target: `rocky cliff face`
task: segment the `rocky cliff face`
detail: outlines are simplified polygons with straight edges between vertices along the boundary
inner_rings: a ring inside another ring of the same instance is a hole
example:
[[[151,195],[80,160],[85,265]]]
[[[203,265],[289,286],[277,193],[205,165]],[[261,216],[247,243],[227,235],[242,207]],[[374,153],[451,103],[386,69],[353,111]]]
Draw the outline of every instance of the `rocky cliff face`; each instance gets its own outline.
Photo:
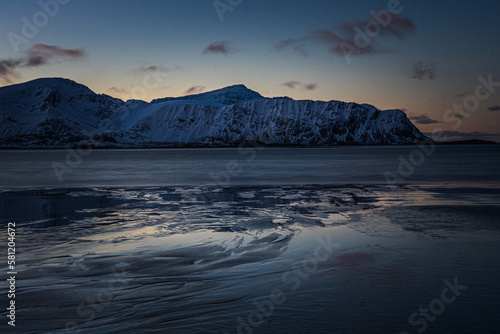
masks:
[[[96,145],[114,147],[146,147],[188,145],[233,145],[246,141],[258,141],[266,144],[287,145],[390,144],[409,144],[427,139],[400,110],[379,110],[372,106],[336,101],[298,101],[288,98],[266,98],[242,85],[237,85],[206,93],[177,98],[167,98],[155,100],[150,103],[135,100],[124,102],[106,95],[97,95],[86,87],[66,79],[37,79],[27,83],[0,88],[0,143],[2,147],[40,147],[55,148],[75,145],[97,133],[105,134]]]

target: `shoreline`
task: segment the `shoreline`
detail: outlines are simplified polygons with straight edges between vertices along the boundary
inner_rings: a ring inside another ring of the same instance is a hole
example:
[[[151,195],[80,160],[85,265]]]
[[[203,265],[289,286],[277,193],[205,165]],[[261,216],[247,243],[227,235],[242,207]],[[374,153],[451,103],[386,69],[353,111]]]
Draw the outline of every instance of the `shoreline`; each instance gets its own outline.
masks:
[[[189,144],[185,145],[181,145],[177,144],[173,145],[145,146],[134,147],[108,146],[91,146],[91,150],[143,150],[166,149],[215,149],[248,148],[327,148],[350,147],[411,147],[429,143],[397,144],[359,144],[355,143],[351,144],[321,145],[300,145],[272,144],[270,145],[257,142],[253,143],[248,142],[244,144],[224,145],[193,145]],[[439,146],[488,145],[499,145],[500,143],[489,141],[482,141],[472,140],[469,141],[432,142],[436,145]],[[80,149],[87,150],[82,147],[79,148],[77,144],[72,146],[62,147],[0,147],[0,151],[21,150],[63,150]]]

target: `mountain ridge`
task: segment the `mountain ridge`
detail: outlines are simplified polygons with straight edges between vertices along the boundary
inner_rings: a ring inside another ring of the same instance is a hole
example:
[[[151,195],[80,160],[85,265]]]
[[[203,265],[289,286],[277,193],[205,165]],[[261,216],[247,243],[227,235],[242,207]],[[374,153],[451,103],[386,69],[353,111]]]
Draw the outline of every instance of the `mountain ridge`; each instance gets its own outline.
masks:
[[[151,100],[152,104],[171,101],[209,101],[226,105],[234,104],[240,102],[249,100],[253,100],[266,99],[257,92],[249,89],[243,84],[234,85],[225,87],[207,92],[189,95],[178,97],[169,97]]]
[[[55,78],[44,78],[0,88],[0,148],[60,148],[75,145],[82,141],[93,141],[92,145],[100,147],[153,147],[186,146],[232,146],[242,142],[255,141],[270,145],[297,145],[314,146],[355,144],[366,145],[389,144],[411,144],[428,140],[413,124],[401,110],[380,110],[371,105],[337,101],[294,100],[288,97],[267,98],[241,84],[227,87],[208,92],[172,98],[168,97],[147,102],[139,100],[124,101],[104,94],[97,94],[87,87],[69,79]],[[96,141],[92,134],[100,134],[101,140]]]

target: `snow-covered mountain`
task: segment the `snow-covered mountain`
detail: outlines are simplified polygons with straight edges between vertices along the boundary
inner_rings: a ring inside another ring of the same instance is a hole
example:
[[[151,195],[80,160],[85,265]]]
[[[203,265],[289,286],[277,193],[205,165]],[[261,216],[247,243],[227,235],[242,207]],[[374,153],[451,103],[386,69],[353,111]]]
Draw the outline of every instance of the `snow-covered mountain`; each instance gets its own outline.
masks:
[[[427,139],[400,110],[379,110],[370,105],[332,101],[298,101],[288,98],[266,98],[242,85],[233,86],[206,93],[176,98],[165,98],[147,102],[135,100],[125,102],[106,95],[96,94],[86,87],[67,79],[51,78],[0,88],[0,147],[62,147],[73,146],[83,141],[91,141],[95,146],[113,147],[203,146],[208,145],[216,146],[236,145],[242,142],[257,141],[265,144],[288,145],[384,144],[409,144],[422,141]]]
[[[152,103],[158,103],[172,101],[196,101],[229,105],[241,102],[264,99],[265,98],[255,91],[249,90],[245,85],[236,85],[204,93],[174,98],[165,98],[153,100]]]
[[[70,142],[74,142],[84,139],[86,135],[97,131],[100,121],[109,117],[113,110],[121,106],[124,102],[106,95],[100,95],[96,94],[86,87],[68,79],[52,78],[34,80],[29,82],[0,88],[0,139],[3,147],[45,147],[64,147]]]

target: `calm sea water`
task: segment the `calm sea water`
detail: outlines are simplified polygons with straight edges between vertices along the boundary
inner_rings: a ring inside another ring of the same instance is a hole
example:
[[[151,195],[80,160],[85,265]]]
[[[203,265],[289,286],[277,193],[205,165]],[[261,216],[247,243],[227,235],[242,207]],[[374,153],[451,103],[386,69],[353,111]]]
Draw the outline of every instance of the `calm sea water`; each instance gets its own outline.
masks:
[[[51,187],[138,186],[181,186],[220,185],[227,186],[252,185],[369,184],[387,184],[386,173],[393,173],[399,176],[400,166],[405,178],[396,183],[416,184],[421,183],[500,183],[500,172],[498,167],[500,160],[500,146],[439,146],[429,155],[431,148],[422,149],[406,146],[311,148],[295,148],[199,149],[131,150],[96,150],[85,156],[87,152],[59,150],[50,151],[0,151],[0,189],[13,188]]]
[[[96,150],[85,157],[64,151],[0,151],[0,238],[7,241],[7,223],[16,222],[16,333],[468,333],[498,333],[500,232],[500,196],[499,149],[495,146],[444,146],[432,152],[427,148],[403,147],[277,148],[258,149]],[[7,285],[2,281],[0,332],[15,332],[7,323]]]

